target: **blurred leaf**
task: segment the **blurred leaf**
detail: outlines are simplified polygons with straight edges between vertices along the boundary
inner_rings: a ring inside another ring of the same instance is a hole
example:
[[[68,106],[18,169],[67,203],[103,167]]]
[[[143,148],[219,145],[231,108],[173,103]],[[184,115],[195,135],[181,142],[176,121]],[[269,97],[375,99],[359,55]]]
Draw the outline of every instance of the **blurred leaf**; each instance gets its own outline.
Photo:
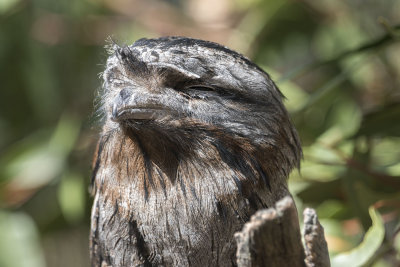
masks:
[[[60,120],[49,142],[44,138],[33,145],[28,147],[12,147],[9,152],[11,156],[6,153],[0,161],[4,167],[2,181],[7,181],[1,188],[5,202],[9,204],[18,204],[24,201],[32,195],[38,189],[52,181],[62,173],[68,156],[72,149],[79,132],[79,123],[74,119],[65,114]]]
[[[72,150],[79,133],[80,123],[77,119],[65,113],[60,119],[58,124],[51,138],[49,143],[50,149],[52,149],[58,153],[65,155],[69,153]]]
[[[335,89],[339,88],[339,85],[343,83],[346,79],[347,77],[346,73],[342,72],[341,72],[327,82],[322,86],[310,94],[310,96],[300,109],[297,110],[297,113],[303,112],[310,107],[319,101],[329,93]]]
[[[358,53],[347,57],[339,63],[345,68],[351,67],[353,64],[357,64],[358,61],[362,61],[364,63],[357,65],[359,66],[356,70],[349,73],[348,76],[349,81],[358,88],[362,90],[369,87],[369,85],[374,83],[376,81],[377,77],[376,62],[376,58],[368,53]]]
[[[333,218],[337,215],[341,213],[348,208],[343,201],[329,199],[327,200],[322,202],[317,208],[317,213],[319,218]]]
[[[385,199],[389,199],[396,198],[400,196],[400,192],[394,187],[383,186],[388,189],[386,190],[392,192],[387,192],[381,188],[372,183],[368,183],[365,178],[363,173],[361,173],[357,170],[353,169],[349,169],[349,171],[346,176],[342,178],[345,190],[344,191],[347,195],[348,204],[353,210],[353,214],[360,220],[366,230],[368,228],[371,222],[370,221],[367,211],[370,206],[380,200]]]
[[[332,116],[332,120],[331,122],[333,126],[332,127],[336,128],[340,131],[343,138],[347,137],[354,134],[358,130],[360,126],[362,114],[361,115],[361,110],[355,101],[349,99],[344,97],[337,99],[334,104],[334,113]]]
[[[288,80],[276,84],[285,97],[285,101],[284,102],[286,107],[290,113],[295,112],[299,109],[304,105],[308,98],[308,95],[304,90],[294,83]],[[270,68],[271,67],[262,66],[263,69],[268,73],[269,73],[273,80],[278,80],[281,75],[276,71]]]
[[[376,135],[385,136],[400,136],[400,125],[399,121],[400,115],[400,103],[392,103],[381,108],[364,116],[362,122],[361,126],[359,130],[355,136],[367,135],[368,136]]]
[[[77,173],[67,173],[61,180],[58,193],[58,198],[62,212],[67,221],[71,223],[75,223],[82,219],[84,215],[85,207],[85,195],[86,191],[84,187],[84,177]]]
[[[340,20],[337,21],[337,23],[331,23],[325,27],[321,27],[315,36],[315,45],[319,58],[327,60],[334,58],[340,59],[344,56],[340,56],[343,51],[351,51],[355,49],[355,52],[359,50],[358,46],[362,43],[367,41],[365,32],[363,32],[356,20],[349,16],[342,16]],[[342,8],[345,9],[347,5],[343,5]]]
[[[327,241],[330,254],[340,252],[342,252],[352,248],[352,242],[350,242],[346,236],[344,236],[342,224],[337,220],[331,219],[321,218],[320,221],[321,225],[323,225],[325,234],[326,241]]]
[[[373,263],[374,264],[370,266],[374,267],[393,267],[393,263],[389,260],[390,261],[386,261],[385,259],[381,259]]]
[[[325,146],[319,141],[309,146],[303,147],[304,161],[302,162],[301,171],[302,177],[308,180],[321,181],[327,181],[334,180],[341,176],[346,170],[345,162],[336,152],[329,148]],[[343,150],[348,150],[348,148],[344,146]]]
[[[262,0],[234,0],[234,3],[241,9],[245,9],[243,10],[250,8],[251,8],[259,4]]]
[[[400,259],[400,230],[396,235],[393,242],[393,245],[397,253],[397,255]]]
[[[21,0],[1,0],[0,3],[0,14],[4,14],[5,13],[19,2]]]
[[[400,175],[400,163],[399,163],[397,164],[396,164],[387,168],[387,173],[392,176],[395,176],[399,177]]]
[[[316,181],[312,183],[306,188],[302,191],[297,194],[299,198],[301,198],[303,202],[308,203],[320,203],[325,200],[330,199],[342,199],[343,195],[340,179],[336,179],[331,181],[325,182],[316,182]]]
[[[381,170],[386,173],[393,176],[400,176],[400,161],[399,163],[400,155],[400,149],[392,149],[400,146],[400,137],[385,137],[387,138],[382,138],[375,141],[373,148],[371,151],[371,160],[377,169]]]
[[[316,161],[321,162],[325,162],[328,164],[343,164],[344,160],[340,157],[339,157],[337,153],[331,149],[325,146],[321,143],[319,142],[315,142],[315,143],[308,147],[304,147],[303,150],[304,156],[306,160]]]
[[[367,232],[363,240],[360,245],[350,251],[340,254],[331,258],[331,263],[332,267],[353,266],[362,266],[370,260],[375,254],[378,249],[381,245],[384,239],[385,231],[383,221],[379,213],[372,207],[369,209],[369,213],[372,220],[372,225]]]
[[[0,266],[11,267],[40,267],[45,266],[45,262],[39,238],[39,234],[33,221],[29,216],[21,212],[17,213],[13,213],[0,210]]]
[[[245,1],[241,0],[242,4],[252,4],[252,7],[248,9],[245,15],[241,20],[239,25],[235,29],[235,34],[232,34],[230,40],[228,40],[229,47],[239,51],[247,55],[250,53],[250,49],[257,38],[265,28],[271,21],[276,14],[287,2],[287,0],[277,1],[271,1],[267,3],[264,1],[256,0],[249,0]],[[249,2],[254,1],[254,3]]]
[[[56,70],[52,64],[48,49],[44,49],[38,45],[31,45],[29,48],[30,64],[25,66],[21,71],[29,85],[26,89],[27,96],[30,104],[33,108],[34,116],[39,118],[43,121],[52,118],[58,118],[52,116],[59,116],[60,112],[53,112],[62,104],[60,93],[53,88],[58,88]],[[52,24],[56,24],[53,21]]]
[[[309,161],[304,161],[302,164],[301,170],[301,174],[303,178],[308,180],[309,181],[324,182],[328,181],[337,180],[338,177],[345,172],[346,168],[345,166],[335,165],[331,165],[308,160]]]

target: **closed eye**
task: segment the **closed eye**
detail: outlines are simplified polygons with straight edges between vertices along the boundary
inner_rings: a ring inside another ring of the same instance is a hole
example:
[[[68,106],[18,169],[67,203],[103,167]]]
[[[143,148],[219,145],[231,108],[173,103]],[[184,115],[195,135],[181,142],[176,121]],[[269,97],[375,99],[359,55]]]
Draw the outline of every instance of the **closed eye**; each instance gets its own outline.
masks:
[[[192,85],[185,88],[184,92],[192,98],[195,99],[201,99],[205,100],[206,99],[218,97],[220,96],[220,92],[214,88],[210,86],[198,85]]]
[[[202,100],[214,98],[212,99],[219,98],[232,99],[236,98],[236,94],[221,87],[211,85],[203,84],[192,84],[184,87],[180,90],[179,91],[184,94],[188,97],[194,99],[204,99]]]
[[[195,96],[199,96],[199,95],[203,96],[201,98],[212,96],[221,96],[227,98],[233,98],[237,95],[236,94],[230,91],[220,87],[215,86],[203,85],[191,85],[187,87],[186,86],[185,92],[190,95]]]
[[[206,92],[215,91],[213,87],[201,85],[193,85],[186,88],[188,90],[193,90]]]

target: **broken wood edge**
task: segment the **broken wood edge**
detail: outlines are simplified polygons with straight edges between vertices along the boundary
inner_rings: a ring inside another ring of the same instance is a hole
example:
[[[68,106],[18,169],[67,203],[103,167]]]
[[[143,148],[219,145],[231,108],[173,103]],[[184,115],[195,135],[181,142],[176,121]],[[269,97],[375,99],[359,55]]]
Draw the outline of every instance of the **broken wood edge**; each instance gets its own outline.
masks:
[[[300,266],[314,267],[315,266],[330,266],[328,252],[323,229],[319,222],[315,211],[307,208],[304,212],[304,233],[305,247],[302,242],[297,210],[291,197],[287,196],[276,203],[276,207],[257,211],[245,225],[240,232],[235,233],[235,237],[237,245],[236,261],[239,267],[258,266],[270,266],[274,267],[291,266],[295,267]]]
[[[328,248],[327,243],[325,239],[324,230],[318,219],[315,209],[306,208],[303,213],[304,219],[304,230],[303,234],[304,238],[305,256],[306,254],[305,262],[308,267],[320,267],[318,266],[326,267],[330,267],[330,262]]]

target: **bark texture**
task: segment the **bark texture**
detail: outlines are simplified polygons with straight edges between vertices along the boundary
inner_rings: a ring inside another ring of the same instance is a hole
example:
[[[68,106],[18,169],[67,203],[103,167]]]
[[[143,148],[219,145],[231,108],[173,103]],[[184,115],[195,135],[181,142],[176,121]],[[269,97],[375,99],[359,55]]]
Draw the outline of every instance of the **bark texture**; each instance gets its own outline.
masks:
[[[306,259],[305,261],[308,267],[320,267],[318,266],[326,267],[330,267],[330,262],[327,244],[324,235],[324,230],[318,220],[315,210],[308,208],[304,210],[304,235],[305,247]]]
[[[288,196],[276,203],[276,208],[271,208],[259,211],[251,217],[250,221],[246,223],[241,231],[235,234],[237,245],[237,265],[240,267],[250,267],[261,266],[280,267],[284,266],[299,267],[329,267],[330,265],[327,247],[322,226],[319,223],[318,219],[314,210],[310,209],[306,209],[304,213],[304,230],[305,247],[303,248],[298,220],[297,211],[292,199]]]

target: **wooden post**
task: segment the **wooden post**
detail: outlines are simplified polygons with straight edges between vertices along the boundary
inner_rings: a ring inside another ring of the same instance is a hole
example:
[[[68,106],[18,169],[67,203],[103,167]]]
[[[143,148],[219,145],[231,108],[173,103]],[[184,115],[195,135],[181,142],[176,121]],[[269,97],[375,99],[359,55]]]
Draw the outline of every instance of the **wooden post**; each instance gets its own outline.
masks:
[[[293,201],[290,197],[286,197],[276,203],[276,207],[259,211],[251,217],[250,221],[246,223],[241,231],[235,234],[237,245],[237,263],[239,267],[262,266],[282,267],[284,266],[300,267],[308,266],[329,267],[330,265],[326,241],[325,242],[323,229],[319,222],[314,210],[310,209],[306,209],[304,213],[304,233],[305,247],[302,243],[297,211]]]

